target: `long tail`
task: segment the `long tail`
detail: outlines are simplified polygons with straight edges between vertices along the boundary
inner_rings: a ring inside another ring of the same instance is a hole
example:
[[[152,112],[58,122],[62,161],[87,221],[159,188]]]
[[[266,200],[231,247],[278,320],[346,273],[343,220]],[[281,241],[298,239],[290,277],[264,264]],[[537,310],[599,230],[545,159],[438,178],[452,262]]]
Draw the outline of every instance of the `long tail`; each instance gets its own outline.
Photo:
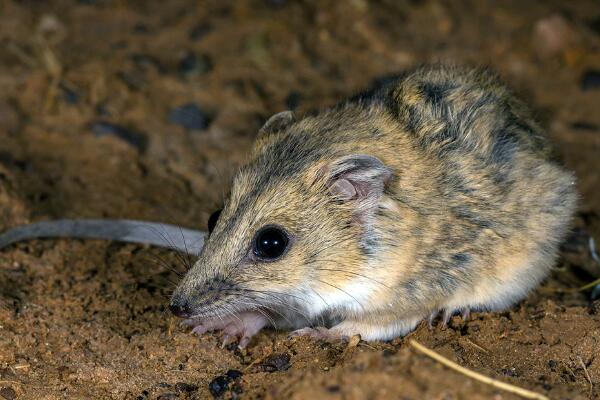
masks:
[[[203,246],[206,233],[202,231],[192,230],[173,225],[153,222],[119,219],[60,219],[62,220],[44,221],[16,227],[0,235],[0,249],[21,241],[40,238],[60,238],[99,239],[153,245],[172,249],[195,255],[199,254]]]

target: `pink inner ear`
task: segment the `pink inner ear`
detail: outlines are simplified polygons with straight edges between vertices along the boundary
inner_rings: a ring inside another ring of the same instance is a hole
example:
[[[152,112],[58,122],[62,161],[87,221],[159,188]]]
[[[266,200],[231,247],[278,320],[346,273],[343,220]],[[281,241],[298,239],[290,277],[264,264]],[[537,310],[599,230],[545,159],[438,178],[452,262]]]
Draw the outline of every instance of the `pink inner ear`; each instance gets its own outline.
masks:
[[[343,178],[337,180],[331,184],[330,189],[329,187],[331,193],[342,200],[350,200],[356,197],[357,195],[356,189],[352,183],[348,180]]]

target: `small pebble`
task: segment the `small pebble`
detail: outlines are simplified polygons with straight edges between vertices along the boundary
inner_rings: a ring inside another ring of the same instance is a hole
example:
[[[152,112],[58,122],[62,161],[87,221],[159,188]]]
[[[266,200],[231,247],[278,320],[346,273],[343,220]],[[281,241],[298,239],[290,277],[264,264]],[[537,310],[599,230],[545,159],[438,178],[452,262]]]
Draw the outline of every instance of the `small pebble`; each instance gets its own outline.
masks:
[[[301,99],[301,94],[296,91],[290,91],[285,100],[285,102],[287,109],[294,111],[299,106]]]
[[[209,118],[203,110],[195,104],[189,103],[177,107],[171,110],[168,117],[169,122],[179,125],[188,130],[203,130],[207,128],[209,124]]]
[[[231,369],[226,372],[226,377],[227,375],[230,379],[234,380],[239,378],[242,377],[243,373],[242,372],[238,370],[233,370]]]
[[[198,386],[182,382],[177,382],[175,385],[175,390],[180,393],[189,393],[194,392],[198,390]]]
[[[590,90],[594,90],[600,88],[600,71],[596,70],[589,70],[583,73],[581,80],[581,89],[585,91]]]
[[[600,311],[600,284],[593,287],[595,288],[592,289],[590,297],[592,301],[599,304],[596,304],[596,310],[599,311]]]
[[[188,36],[190,40],[195,41],[197,41],[201,39],[205,36],[212,30],[212,26],[210,24],[206,23],[200,23],[196,25],[190,30],[190,31]]]
[[[186,52],[182,57],[179,62],[178,71],[181,77],[186,78],[192,78],[201,76],[208,72],[212,69],[212,62],[210,58],[206,55],[202,54],[198,55],[193,52]]]
[[[595,131],[599,130],[599,126],[592,123],[591,123],[583,121],[578,121],[571,124],[571,128],[578,130]]]
[[[149,68],[153,69],[160,73],[166,72],[165,68],[162,64],[159,59],[151,55],[140,53],[135,54],[131,55],[131,59],[137,68],[145,72]]]
[[[596,34],[600,35],[600,16],[596,17],[589,21],[588,25]]]
[[[273,354],[264,359],[258,366],[262,371],[269,372],[284,371],[290,368],[291,364],[290,363],[290,358],[289,354],[285,353],[280,353],[278,354]]]
[[[0,388],[0,396],[7,400],[13,400],[17,398],[17,394],[16,394],[15,390],[10,387],[4,387]]]
[[[209,391],[215,398],[220,396],[224,394],[228,388],[231,379],[224,375],[222,375],[213,379],[209,384]]]
[[[338,393],[340,390],[341,389],[339,385],[332,385],[327,387],[327,391],[331,393]]]
[[[117,72],[117,77],[124,83],[126,84],[128,88],[135,91],[139,91],[146,87],[148,83],[144,79],[139,72],[136,73],[124,71]]]
[[[61,92],[62,99],[67,103],[70,104],[77,104],[79,101],[80,96],[79,95],[76,91],[64,84],[62,81],[59,85]]]
[[[170,392],[171,393],[166,393],[162,394],[157,397],[157,400],[168,400],[177,399],[179,398],[178,394]]]
[[[98,137],[112,135],[128,143],[143,153],[147,149],[148,140],[146,136],[140,133],[116,124],[104,121],[94,122],[90,127],[92,133]]]

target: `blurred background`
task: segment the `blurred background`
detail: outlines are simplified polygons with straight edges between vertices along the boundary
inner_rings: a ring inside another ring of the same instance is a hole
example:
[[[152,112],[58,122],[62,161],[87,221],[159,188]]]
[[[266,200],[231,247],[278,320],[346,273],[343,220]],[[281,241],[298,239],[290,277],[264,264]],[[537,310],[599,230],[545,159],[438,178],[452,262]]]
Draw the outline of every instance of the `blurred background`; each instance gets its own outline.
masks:
[[[576,172],[582,201],[574,235],[565,246],[562,261],[548,287],[576,287],[594,279],[595,264],[588,250],[589,237],[600,237],[600,2],[591,1],[294,1],[290,0],[194,1],[68,1],[0,0],[0,230],[31,221],[63,217],[113,217],[146,219],[205,229],[208,216],[218,207],[234,170],[242,162],[261,124],[274,113],[291,108],[299,114],[328,106],[367,87],[376,79],[427,62],[488,65],[532,107],[567,166]],[[75,396],[126,398],[202,398],[213,395],[279,398],[283,396],[335,398],[392,397],[400,384],[409,398],[492,398],[494,391],[443,370],[401,348],[402,341],[370,348],[350,356],[342,346],[285,341],[285,334],[265,333],[247,353],[215,347],[219,336],[197,339],[181,329],[163,309],[176,276],[163,265],[181,266],[176,257],[159,250],[99,242],[57,241],[24,243],[0,255],[0,396]],[[596,356],[600,322],[588,292],[571,294],[541,291],[517,309],[503,315],[482,315],[466,327],[432,334],[420,329],[422,340],[471,367],[499,378],[566,398],[589,398],[600,393],[600,359]],[[279,375],[253,367],[244,376],[216,393],[208,385],[229,368],[242,369],[268,354],[287,354],[292,367]]]

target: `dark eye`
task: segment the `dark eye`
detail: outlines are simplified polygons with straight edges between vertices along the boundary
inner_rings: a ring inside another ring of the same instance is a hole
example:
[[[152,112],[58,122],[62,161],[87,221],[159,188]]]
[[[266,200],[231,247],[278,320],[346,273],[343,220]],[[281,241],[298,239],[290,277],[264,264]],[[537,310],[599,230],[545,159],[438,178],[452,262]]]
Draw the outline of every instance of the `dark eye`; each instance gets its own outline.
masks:
[[[208,220],[208,229],[209,235],[213,231],[218,221],[220,215],[222,211],[222,209],[218,209],[220,210],[217,210],[211,214]]]
[[[281,256],[285,251],[288,245],[289,240],[285,231],[278,227],[264,227],[256,234],[253,245],[254,254],[258,257],[265,260],[272,260]]]

